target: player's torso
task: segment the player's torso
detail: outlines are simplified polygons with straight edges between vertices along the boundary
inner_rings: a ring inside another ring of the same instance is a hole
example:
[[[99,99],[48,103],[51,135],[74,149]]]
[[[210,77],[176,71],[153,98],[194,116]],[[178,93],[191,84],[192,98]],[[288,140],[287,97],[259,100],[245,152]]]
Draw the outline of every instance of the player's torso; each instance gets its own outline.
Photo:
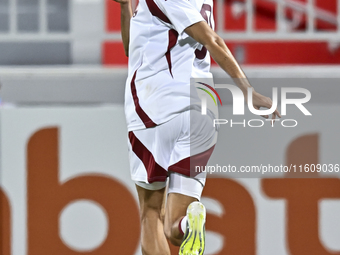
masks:
[[[131,21],[130,26],[130,36],[129,71],[131,76],[138,67],[139,80],[153,75],[157,75],[160,72],[168,72],[174,80],[183,81],[187,81],[190,77],[195,56],[194,52],[199,45],[196,41],[184,34],[178,35],[170,21],[153,0],[141,0]],[[191,4],[197,11],[201,11],[203,4],[202,0],[198,1],[190,0]]]
[[[196,56],[195,51],[200,45],[185,33],[178,34],[171,23],[153,0],[140,0],[139,4],[134,16],[131,21],[130,26],[129,67],[129,75],[126,86],[125,104],[127,120],[129,130],[144,128],[140,116],[136,110],[137,96],[139,107],[157,124],[162,123],[172,118],[179,112],[189,107],[198,97],[193,100],[190,90],[190,79],[193,73],[205,73],[205,77],[212,77],[209,72],[210,66],[210,57],[208,53],[201,55],[202,57],[196,61]],[[192,1],[192,5],[198,14],[201,13],[203,17],[207,17],[208,23],[213,22],[212,13],[212,1],[211,4],[211,10],[205,6],[203,1]],[[201,68],[201,71],[196,71]]]

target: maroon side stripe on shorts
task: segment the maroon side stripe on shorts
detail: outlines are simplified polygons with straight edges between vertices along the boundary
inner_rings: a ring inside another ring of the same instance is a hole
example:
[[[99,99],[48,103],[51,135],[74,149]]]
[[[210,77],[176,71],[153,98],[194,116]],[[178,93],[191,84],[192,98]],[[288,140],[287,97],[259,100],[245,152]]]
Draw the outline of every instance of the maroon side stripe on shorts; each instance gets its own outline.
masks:
[[[139,99],[137,95],[136,89],[135,82],[137,71],[138,70],[136,70],[133,77],[131,81],[131,90],[135,107],[136,112],[140,118],[143,122],[146,128],[157,126],[149,117],[144,111],[141,107],[139,103]]]
[[[172,77],[172,69],[171,56],[170,52],[172,48],[176,45],[178,37],[178,32],[176,30],[172,29],[170,29],[168,35],[168,45],[167,52],[165,54],[168,64],[169,70]]]
[[[129,135],[130,145],[131,143],[132,149],[132,150],[143,163],[146,169],[148,177],[148,182],[151,183],[157,181],[165,181],[167,177],[168,172],[155,162],[155,160],[152,154],[141,142],[135,135],[131,130],[128,135]]]
[[[196,172],[196,166],[206,166],[210,158],[215,147],[215,145],[209,149],[199,154],[189,157],[185,158],[178,162],[170,166],[169,166],[168,170],[171,171],[179,173],[189,177],[194,177],[200,173],[201,172]]]
[[[172,24],[170,20],[168,18],[159,8],[153,0],[146,0],[146,3],[151,14],[154,16],[167,23]]]

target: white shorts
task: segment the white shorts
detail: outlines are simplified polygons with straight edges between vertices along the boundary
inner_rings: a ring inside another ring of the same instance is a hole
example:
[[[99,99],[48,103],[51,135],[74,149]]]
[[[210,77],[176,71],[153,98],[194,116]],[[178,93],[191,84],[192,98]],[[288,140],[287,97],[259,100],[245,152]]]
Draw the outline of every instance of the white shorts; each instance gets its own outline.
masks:
[[[193,197],[199,200],[200,200],[204,186],[205,180],[200,180],[182,175],[175,172],[169,172],[167,193],[177,193],[188,196]],[[158,190],[166,187],[167,183],[166,181],[164,182],[158,182],[148,183],[136,181],[135,184],[145,189],[152,190]],[[203,183],[201,182],[204,181]]]
[[[202,189],[205,183],[205,175],[201,174],[195,175],[193,161],[197,165],[204,166],[207,164],[217,140],[217,132],[213,125],[213,118],[209,115],[202,115],[196,110],[193,110],[184,112],[167,122],[155,127],[129,132],[129,152],[131,176],[133,181],[138,185],[148,189],[160,189],[166,186],[166,181],[169,173],[174,172],[181,175],[174,175],[172,182],[170,178],[169,188],[181,194],[188,195],[187,191],[181,191],[182,187],[176,187],[177,183],[181,183],[182,177],[189,177],[199,182]],[[194,191],[191,196],[197,197],[201,192]]]

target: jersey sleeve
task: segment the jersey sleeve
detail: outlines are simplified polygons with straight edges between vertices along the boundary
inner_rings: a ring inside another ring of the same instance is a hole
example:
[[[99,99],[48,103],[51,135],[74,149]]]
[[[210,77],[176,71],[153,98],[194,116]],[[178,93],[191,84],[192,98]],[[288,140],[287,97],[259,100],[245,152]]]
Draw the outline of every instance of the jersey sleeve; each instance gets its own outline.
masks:
[[[196,23],[204,20],[202,16],[198,10],[196,10],[194,6],[187,0],[154,0],[155,2],[164,13],[171,22],[175,29],[181,35],[185,29],[190,26]]]

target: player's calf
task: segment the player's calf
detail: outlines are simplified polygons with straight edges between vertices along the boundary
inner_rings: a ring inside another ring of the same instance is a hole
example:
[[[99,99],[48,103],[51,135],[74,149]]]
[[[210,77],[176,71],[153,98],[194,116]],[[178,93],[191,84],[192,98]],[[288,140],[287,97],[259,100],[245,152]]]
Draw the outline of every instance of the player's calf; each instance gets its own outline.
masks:
[[[181,228],[181,224],[183,217],[182,217],[176,221],[175,222],[172,226],[166,225],[165,224],[164,231],[165,235],[170,242],[172,244],[175,246],[180,246],[182,242],[184,234],[184,233]],[[185,232],[185,229],[184,230]]]

